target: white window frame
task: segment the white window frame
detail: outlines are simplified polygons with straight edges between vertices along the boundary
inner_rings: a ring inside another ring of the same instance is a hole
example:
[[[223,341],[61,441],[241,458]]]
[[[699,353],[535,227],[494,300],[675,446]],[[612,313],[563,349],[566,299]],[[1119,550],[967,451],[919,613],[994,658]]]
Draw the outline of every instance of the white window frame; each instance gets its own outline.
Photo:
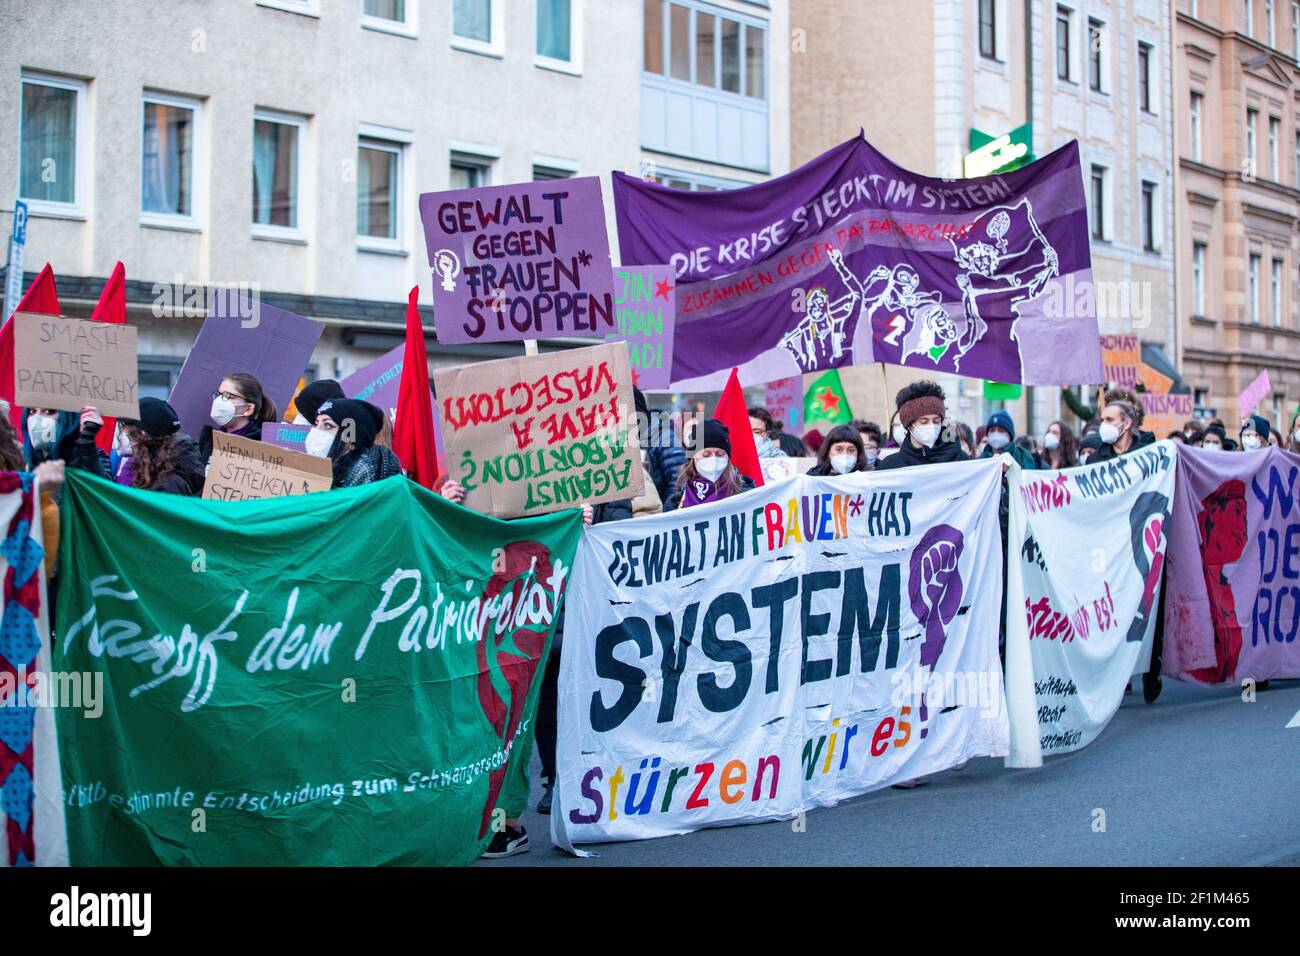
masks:
[[[90,145],[87,139],[89,125],[86,118],[88,85],[86,81],[33,71],[23,71],[20,76],[17,137],[15,141],[18,145],[18,161],[16,165],[16,187],[14,195],[19,196],[27,205],[29,215],[54,218],[85,220],[90,197],[88,192],[91,181],[86,168],[91,159]],[[74,151],[75,161],[72,202],[67,202],[25,198],[20,196],[22,176],[22,84],[30,83],[74,91],[76,114]]]
[[[451,47],[456,50],[503,59],[505,51],[504,24],[504,0],[489,0],[490,11],[489,20],[491,41],[487,43],[478,40],[457,35],[454,31],[454,2],[447,0],[447,13]]]
[[[1079,50],[1081,46],[1086,47],[1086,42],[1081,43],[1075,34],[1078,27],[1078,9],[1071,4],[1056,3],[1053,10],[1052,37],[1053,60],[1055,64],[1054,79],[1057,84],[1067,84],[1073,86],[1084,85],[1078,69]],[[1066,34],[1069,47],[1067,51],[1066,76],[1060,77],[1057,43],[1057,25],[1061,11],[1066,13]]]
[[[1203,162],[1203,128],[1202,130],[1204,97],[1202,93],[1193,90],[1190,94],[1189,113],[1189,137],[1192,153],[1191,158],[1197,162]]]
[[[1109,35],[1109,23],[1103,18],[1096,15],[1084,16],[1084,48],[1085,70],[1088,74],[1085,86],[1089,93],[1103,96],[1109,94],[1108,74],[1110,70]],[[1098,27],[1099,44],[1098,57],[1098,87],[1094,89],[1091,82],[1092,59],[1091,40],[1091,31],[1094,24]]]
[[[406,0],[404,8],[405,17],[403,21],[392,20],[367,14],[365,10],[365,0],[359,0],[360,12],[360,25],[364,29],[410,38],[418,38],[418,18],[419,0]]]
[[[256,5],[270,9],[293,13],[319,19],[320,15],[320,0],[256,0]]]
[[[1260,269],[1262,262],[1262,254],[1251,252],[1248,257],[1248,301],[1247,321],[1251,324],[1259,324],[1259,317]]]
[[[1111,242],[1114,236],[1113,221],[1113,185],[1111,171],[1111,167],[1101,163],[1094,162],[1089,164],[1088,197],[1090,207],[1092,202],[1092,172],[1096,170],[1101,172],[1102,195],[1101,193],[1102,213],[1100,220],[1100,235],[1093,236],[1090,229],[1090,237],[1103,242]],[[1092,209],[1090,208],[1090,226]]]
[[[193,114],[192,127],[192,153],[190,165],[191,177],[190,189],[191,211],[190,215],[176,215],[143,210],[143,193],[139,197],[140,222],[143,226],[190,231],[200,231],[204,220],[203,211],[206,207],[206,176],[200,174],[206,166],[204,131],[203,100],[196,98],[145,90],[141,98],[140,127],[139,133],[143,136],[145,106],[152,103],[191,110]],[[141,152],[137,189],[142,187],[144,156]]]
[[[534,170],[539,168],[553,170],[566,173],[570,177],[577,177],[580,168],[577,160],[544,154],[533,154],[530,166],[530,176]]]
[[[1145,107],[1139,106],[1139,113],[1148,116],[1154,116],[1159,115],[1159,105],[1161,97],[1161,76],[1156,43],[1143,38],[1138,38],[1139,48],[1145,48],[1147,59],[1147,71],[1148,103]]]
[[[1253,0],[1243,0],[1243,16],[1245,23],[1245,35],[1252,38],[1254,37],[1254,26],[1253,21],[1254,15]]]
[[[1270,115],[1268,128],[1270,157],[1270,179],[1275,182],[1280,182],[1281,177],[1280,156],[1280,144],[1281,122],[1280,118]]]
[[[1160,184],[1154,179],[1141,178],[1139,182],[1139,217],[1141,221],[1142,233],[1140,240],[1143,252],[1158,254],[1163,250],[1163,221],[1161,203],[1161,191]],[[1145,215],[1146,211],[1143,194],[1147,186],[1151,186],[1151,249],[1146,248],[1146,226]]]
[[[407,206],[413,180],[411,169],[410,152],[413,139],[413,131],[363,123],[358,126],[357,148],[370,148],[394,152],[397,156],[397,167],[395,179],[395,195],[392,203],[395,219],[395,238],[388,238],[362,235],[356,231],[357,248],[361,251],[401,255],[409,254]]]
[[[1266,24],[1266,35],[1268,48],[1276,48],[1275,9],[1274,0],[1265,0]]]
[[[483,168],[486,172],[481,186],[493,185],[496,178],[496,169],[502,154],[499,148],[485,144],[463,141],[454,141],[449,144],[448,160],[445,169],[448,176],[448,189],[452,188],[450,184],[450,170],[453,165],[471,165]]]
[[[1291,5],[1291,27],[1293,46],[1293,57],[1297,65],[1300,66],[1300,2],[1293,2]]]
[[[1300,189],[1300,129],[1295,132],[1295,175],[1294,182],[1295,188]]]
[[[1192,310],[1194,316],[1205,316],[1205,275],[1208,244],[1197,239],[1193,244],[1192,268],[1193,294]]]
[[[991,6],[993,33],[993,47],[991,52],[987,54],[982,51],[982,25],[980,3],[976,3],[975,15],[976,19],[976,54],[980,59],[993,63],[1004,63],[1005,59],[1003,55],[1004,43],[1004,16],[1005,0],[989,0]]]
[[[254,238],[282,241],[301,244],[306,242],[307,230],[305,226],[305,219],[309,205],[307,201],[308,191],[306,154],[308,147],[309,117],[297,114],[285,113],[259,108],[254,111],[252,122],[264,121],[278,124],[291,125],[298,127],[295,179],[297,183],[295,217],[298,224],[294,227],[251,223],[251,234]],[[250,148],[249,160],[251,164],[252,157]]]
[[[583,10],[584,0],[570,0],[570,59],[566,61],[543,56],[536,51],[537,44],[536,27],[537,21],[536,0],[534,0],[533,31],[534,65],[539,68],[581,77],[583,70],[583,25],[584,21]]]
[[[1257,144],[1257,136],[1256,129],[1258,117],[1258,110],[1251,108],[1247,108],[1246,129],[1246,161],[1249,174],[1254,177],[1258,177]]]
[[[1283,277],[1285,273],[1285,264],[1283,259],[1274,256],[1271,260],[1271,267],[1270,271],[1272,323],[1274,328],[1282,328]]]

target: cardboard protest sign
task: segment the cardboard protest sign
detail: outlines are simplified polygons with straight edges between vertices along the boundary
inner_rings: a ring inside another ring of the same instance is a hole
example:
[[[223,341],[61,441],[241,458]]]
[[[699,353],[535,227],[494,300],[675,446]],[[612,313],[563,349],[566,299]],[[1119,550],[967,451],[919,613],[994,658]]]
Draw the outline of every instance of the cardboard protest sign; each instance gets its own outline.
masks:
[[[603,336],[614,329],[613,274],[599,177],[588,177],[422,194],[420,208],[433,275],[433,290],[439,342],[448,343],[506,341],[557,336]]]
[[[1138,393],[1144,409],[1144,420],[1141,426],[1143,430],[1153,433],[1158,439],[1166,438],[1172,431],[1181,430],[1183,423],[1194,416],[1194,397],[1190,394],[1155,394],[1148,392]]]
[[[332,462],[328,459],[291,451],[239,436],[213,431],[213,451],[202,498],[230,501],[235,500],[255,500],[329,490],[332,484]]]
[[[635,385],[644,390],[668,390],[670,386],[675,317],[675,279],[672,267],[665,265],[622,267],[615,274],[615,298],[617,330],[606,335],[606,341],[626,341]]]
[[[800,410],[804,393],[802,376],[798,375],[771,381],[765,387],[764,405],[775,419],[784,423],[785,430],[794,435],[801,427]]]
[[[234,372],[247,372],[257,379],[267,396],[282,410],[286,407],[323,331],[323,323],[241,296],[237,315],[226,314],[235,311],[215,305],[205,320],[168,399],[181,421],[183,431],[195,436],[210,422],[212,395],[225,375]]]
[[[311,425],[300,425],[281,422],[263,423],[261,435],[261,441],[283,449],[298,452],[303,452],[307,435],[311,428]]]
[[[765,485],[805,474],[816,464],[817,459],[813,457],[782,457],[776,458],[761,459],[760,463]]]
[[[1173,386],[1174,380],[1148,365],[1140,362],[1137,372],[1137,380],[1147,392],[1155,394],[1168,394]]]
[[[1100,336],[1103,372],[1106,381],[1122,387],[1135,388],[1138,381],[1138,369],[1141,364],[1139,339],[1136,334],[1109,334]]]
[[[14,313],[14,361],[15,401],[18,406],[77,411],[88,405],[95,406],[104,416],[134,418],[139,416],[137,348],[136,327],[30,313]]]
[[[538,514],[575,506],[636,497],[643,492],[644,474],[635,437],[635,416],[627,348],[621,343],[506,359],[435,371],[434,379],[451,477],[466,488],[465,506],[500,518]]]

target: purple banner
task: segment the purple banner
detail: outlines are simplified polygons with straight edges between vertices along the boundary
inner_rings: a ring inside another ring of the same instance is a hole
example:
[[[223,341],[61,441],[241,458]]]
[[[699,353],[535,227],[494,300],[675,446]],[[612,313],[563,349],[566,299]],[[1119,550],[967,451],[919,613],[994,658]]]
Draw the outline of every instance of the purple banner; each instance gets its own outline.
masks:
[[[261,437],[261,441],[289,450],[305,453],[305,439],[311,427],[310,425],[298,425],[281,422],[263,423]]]
[[[1073,143],[1030,165],[1005,174],[966,180],[943,180],[913,174],[893,163],[858,136],[784,176],[737,190],[686,193],[615,172],[613,184],[621,253],[624,263],[670,262],[677,276],[677,329],[672,380],[675,388],[720,388],[732,366],[739,366],[742,381],[759,382],[848,365],[882,362],[1005,382],[1040,384],[1100,383],[1102,375],[1085,199],[1077,144]]]
[[[432,274],[437,336],[444,344],[534,339],[556,336],[604,336],[615,328],[612,267],[599,177],[588,177],[422,194],[420,206]]]
[[[405,342],[359,370],[343,378],[339,383],[345,394],[350,397],[366,401],[379,407],[395,420],[405,349]]]
[[[212,395],[225,375],[235,372],[252,374],[282,413],[290,399],[324,329],[323,323],[259,302],[254,309],[231,310],[234,318],[210,313],[205,319],[195,343],[185,361],[168,400],[180,419],[183,431],[197,438],[203,426],[210,423]],[[243,314],[256,315],[251,323],[237,318]]]
[[[627,341],[633,384],[647,391],[664,391],[670,388],[675,318],[675,281],[671,267],[664,265],[623,267],[615,271],[615,297],[616,331],[606,335],[606,341]]]
[[[1179,445],[1175,501],[1170,519],[1163,671],[1192,683],[1237,684],[1245,679],[1300,678],[1300,503],[1296,498],[1300,476],[1300,456],[1274,448],[1248,452],[1207,451]]]

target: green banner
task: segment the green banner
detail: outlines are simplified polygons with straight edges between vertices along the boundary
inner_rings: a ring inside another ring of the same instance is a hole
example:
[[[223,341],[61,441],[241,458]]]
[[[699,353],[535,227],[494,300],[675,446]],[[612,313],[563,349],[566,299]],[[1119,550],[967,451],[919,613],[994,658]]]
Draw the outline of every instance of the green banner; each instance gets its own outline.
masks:
[[[292,865],[467,864],[478,857],[496,829],[523,811],[540,678],[583,524],[578,510],[506,522],[461,509],[402,477],[345,490],[248,502],[205,501],[125,488],[69,469],[64,495],[54,669],[104,675],[103,715],[65,708],[57,712],[70,854],[73,865]]]

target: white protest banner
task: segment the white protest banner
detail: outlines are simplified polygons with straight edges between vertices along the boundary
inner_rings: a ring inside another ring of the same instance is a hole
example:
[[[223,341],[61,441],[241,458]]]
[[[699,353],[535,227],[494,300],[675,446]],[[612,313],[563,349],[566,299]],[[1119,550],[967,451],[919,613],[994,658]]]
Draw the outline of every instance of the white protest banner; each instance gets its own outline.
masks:
[[[95,406],[104,416],[138,418],[137,329],[131,326],[30,313],[14,313],[15,400],[18,406],[76,411],[87,405]]]
[[[1008,740],[997,640],[1001,589],[999,521],[1000,461],[939,464],[915,471],[796,478],[716,502],[649,518],[596,525],[585,530],[566,598],[565,650],[561,660],[556,799],[551,819],[557,845],[645,838],[783,817],[946,768],[978,755],[1005,756]]]
[[[1115,458],[1074,469],[1024,472],[1013,466],[1009,471],[1009,505],[1006,644],[1006,682],[1013,734],[1008,766],[1038,766],[1043,755],[1081,749],[1098,736],[1119,707],[1129,679],[1148,670],[1168,537],[1166,529],[1174,490],[1177,456],[1172,442],[1162,441]]]
[[[765,484],[774,483],[799,475],[806,474],[816,463],[817,459],[813,457],[792,457],[788,457],[760,459],[760,466]]]

